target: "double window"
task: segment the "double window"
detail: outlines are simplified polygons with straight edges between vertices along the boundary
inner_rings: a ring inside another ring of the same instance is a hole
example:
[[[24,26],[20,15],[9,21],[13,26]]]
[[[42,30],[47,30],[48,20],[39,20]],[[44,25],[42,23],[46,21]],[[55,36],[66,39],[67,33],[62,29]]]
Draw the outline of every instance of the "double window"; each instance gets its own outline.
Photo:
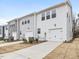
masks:
[[[52,18],[56,18],[56,10],[54,10],[46,12],[46,16],[44,11],[44,13],[42,13],[42,21],[44,21],[46,17],[47,20],[48,19]]]

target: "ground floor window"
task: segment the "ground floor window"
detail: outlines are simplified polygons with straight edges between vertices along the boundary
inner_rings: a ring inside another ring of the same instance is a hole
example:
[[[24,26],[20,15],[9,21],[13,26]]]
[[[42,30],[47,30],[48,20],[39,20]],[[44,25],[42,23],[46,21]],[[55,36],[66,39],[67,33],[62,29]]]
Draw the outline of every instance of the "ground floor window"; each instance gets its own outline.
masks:
[[[42,33],[41,32],[41,29],[39,27],[38,29],[38,34]]]

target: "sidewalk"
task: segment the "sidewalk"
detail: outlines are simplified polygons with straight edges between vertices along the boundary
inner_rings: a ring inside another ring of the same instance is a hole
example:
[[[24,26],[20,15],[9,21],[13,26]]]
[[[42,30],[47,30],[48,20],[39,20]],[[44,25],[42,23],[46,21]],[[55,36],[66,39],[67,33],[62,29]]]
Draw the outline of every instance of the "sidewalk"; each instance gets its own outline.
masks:
[[[11,45],[21,43],[24,41],[17,41],[15,42],[9,42],[1,44],[0,43],[0,47]]]
[[[0,44],[4,43],[4,41],[0,41]]]
[[[47,55],[53,50],[61,44],[63,42],[44,42],[46,43],[42,43],[31,47],[27,48],[17,51],[11,53],[3,54],[0,55],[0,59],[42,59]]]

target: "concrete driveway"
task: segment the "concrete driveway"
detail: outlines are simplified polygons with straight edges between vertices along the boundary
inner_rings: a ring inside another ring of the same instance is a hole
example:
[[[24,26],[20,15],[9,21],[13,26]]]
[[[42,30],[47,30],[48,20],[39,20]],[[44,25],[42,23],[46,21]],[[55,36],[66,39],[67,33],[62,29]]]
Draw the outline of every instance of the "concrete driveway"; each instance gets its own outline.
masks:
[[[53,50],[61,44],[63,42],[44,42],[46,43],[42,43],[31,47],[20,50],[14,52],[3,54],[0,55],[0,59],[41,59],[45,57],[47,55]]]

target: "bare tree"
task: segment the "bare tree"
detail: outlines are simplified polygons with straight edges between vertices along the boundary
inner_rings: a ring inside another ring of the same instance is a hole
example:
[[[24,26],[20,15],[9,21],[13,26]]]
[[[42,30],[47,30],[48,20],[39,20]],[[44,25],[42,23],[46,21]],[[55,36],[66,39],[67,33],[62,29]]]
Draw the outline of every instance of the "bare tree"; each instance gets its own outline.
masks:
[[[78,16],[79,18],[79,13]]]

